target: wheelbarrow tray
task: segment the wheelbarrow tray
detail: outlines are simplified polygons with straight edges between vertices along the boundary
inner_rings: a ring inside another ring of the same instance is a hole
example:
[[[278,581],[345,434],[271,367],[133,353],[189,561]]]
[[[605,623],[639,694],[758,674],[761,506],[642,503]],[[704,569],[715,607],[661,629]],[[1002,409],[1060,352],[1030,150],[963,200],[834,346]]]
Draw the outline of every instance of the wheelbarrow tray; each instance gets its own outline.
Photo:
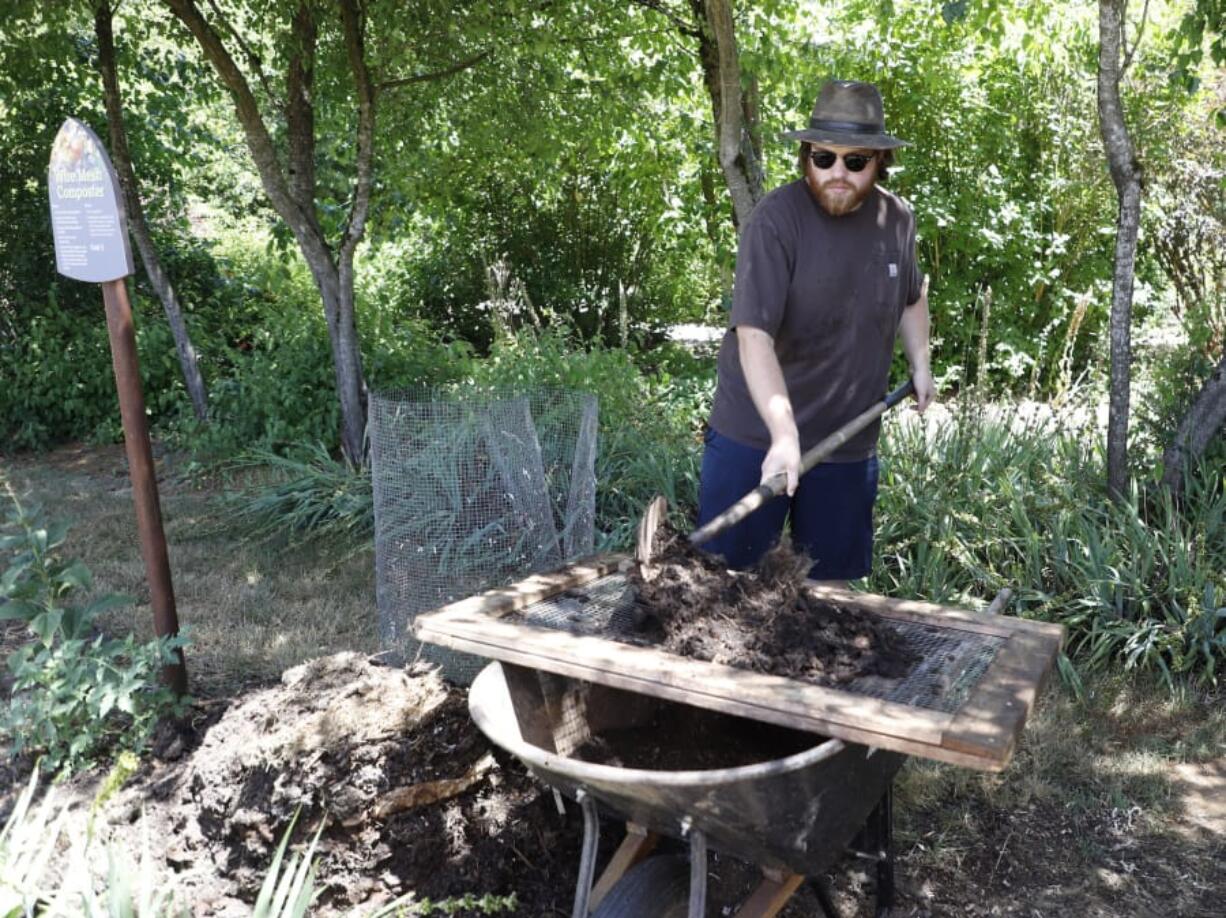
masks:
[[[651,647],[620,642],[607,614],[601,619],[597,602],[585,611],[583,597],[589,593],[615,596],[613,604],[628,604],[624,572],[632,562],[624,555],[604,555],[475,596],[418,616],[412,625],[416,638],[525,669],[558,675],[806,731],[871,747],[993,772],[1004,770],[1064,639],[1062,626],[820,586],[809,587],[815,597],[833,604],[854,607],[889,622],[921,652],[916,681],[905,678],[898,686],[876,676],[833,687],[682,657]],[[924,682],[913,698],[911,681]]]
[[[490,740],[518,757],[538,779],[572,798],[588,792],[624,819],[659,834],[681,838],[694,828],[703,830],[714,848],[745,861],[777,870],[813,876],[836,861],[886,790],[904,760],[901,755],[815,736],[812,747],[783,757],[744,766],[684,771],[663,771],[588,762],[549,751],[525,739],[520,727],[524,697],[514,698],[514,679],[507,679],[509,667],[493,662],[478,675],[469,692],[469,708],[474,721]],[[651,704],[668,704],[601,686],[592,686],[588,711],[594,734],[608,721],[633,722],[647,714]],[[718,734],[710,736],[712,744],[722,741]]]

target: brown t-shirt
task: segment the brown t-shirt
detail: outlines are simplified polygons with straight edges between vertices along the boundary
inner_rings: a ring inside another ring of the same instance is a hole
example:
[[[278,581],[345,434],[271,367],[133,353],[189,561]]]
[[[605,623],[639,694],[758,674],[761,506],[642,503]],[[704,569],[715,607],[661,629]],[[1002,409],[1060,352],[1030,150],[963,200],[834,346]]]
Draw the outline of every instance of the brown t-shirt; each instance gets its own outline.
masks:
[[[772,335],[799,432],[803,452],[885,396],[898,325],[904,308],[920,299],[922,279],[915,258],[915,224],[911,209],[896,196],[877,186],[851,214],[833,218],[821,208],[801,178],[770,192],[756,206],[740,237],[730,323],[718,357],[718,382],[710,424],[719,433],[752,447],[769,448],[770,435],[751,399],[741,367],[735,327],[742,325],[758,328]],[[880,430],[879,420],[843,445],[830,457],[831,461],[858,461],[873,454]]]

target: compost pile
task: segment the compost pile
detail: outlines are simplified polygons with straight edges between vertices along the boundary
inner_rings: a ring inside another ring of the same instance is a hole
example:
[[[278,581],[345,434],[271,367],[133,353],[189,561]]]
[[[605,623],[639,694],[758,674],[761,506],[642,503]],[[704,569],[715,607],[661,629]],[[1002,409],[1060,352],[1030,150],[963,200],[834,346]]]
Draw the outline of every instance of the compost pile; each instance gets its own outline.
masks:
[[[278,842],[298,813],[292,843],[300,847],[322,830],[317,851],[317,886],[323,893],[312,914],[335,914],[388,901],[409,891],[436,901],[470,893],[517,894],[517,915],[568,915],[578,861],[579,838],[575,812],[560,816],[551,797],[515,761],[494,751],[469,718],[464,692],[446,685],[433,670],[407,670],[379,665],[361,654],[343,653],[290,668],[277,685],[256,691],[221,711],[193,737],[167,735],[154,751],[161,764],[138,776],[107,805],[108,829],[125,850],[141,851],[141,832],[146,830],[174,875],[173,883],[195,914],[247,916]],[[477,906],[453,912],[459,918],[472,918],[486,911]]]
[[[917,659],[902,637],[886,622],[853,607],[830,604],[816,600],[803,588],[812,561],[792,548],[786,538],[766,554],[754,571],[730,572],[719,559],[692,546],[684,536],[664,523],[656,535],[651,564],[632,568],[627,577],[637,591],[637,613],[643,635],[662,649],[683,656],[826,685],[843,684],[863,676],[903,677]]]

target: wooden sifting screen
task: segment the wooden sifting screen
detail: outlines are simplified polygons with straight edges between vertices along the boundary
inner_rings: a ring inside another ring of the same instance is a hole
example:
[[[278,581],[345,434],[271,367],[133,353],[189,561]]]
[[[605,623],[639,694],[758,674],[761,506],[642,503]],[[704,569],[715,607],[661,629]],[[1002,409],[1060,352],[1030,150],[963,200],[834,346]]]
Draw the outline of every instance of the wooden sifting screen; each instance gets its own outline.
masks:
[[[633,592],[623,573],[630,563],[623,555],[592,559],[552,574],[541,575],[419,615],[413,625],[417,639],[511,664],[917,756],[988,771],[999,771],[1007,765],[1028,715],[1061,647],[1063,629],[1056,625],[815,586],[809,588],[815,596],[836,605],[852,606],[886,620],[915,651],[919,661],[898,680],[869,675],[834,688],[681,657],[639,642],[634,635]]]

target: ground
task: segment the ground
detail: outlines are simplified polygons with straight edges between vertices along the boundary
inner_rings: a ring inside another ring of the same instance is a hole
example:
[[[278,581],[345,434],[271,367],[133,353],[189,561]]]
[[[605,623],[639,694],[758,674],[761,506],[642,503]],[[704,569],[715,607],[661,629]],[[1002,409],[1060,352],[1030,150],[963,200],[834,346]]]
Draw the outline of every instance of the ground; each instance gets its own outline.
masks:
[[[306,839],[328,812],[320,849],[326,911],[376,902],[409,890],[435,898],[464,892],[520,895],[523,916],[569,916],[580,829],[573,805],[566,817],[513,760],[491,750],[466,717],[462,689],[443,686],[433,674],[378,665],[372,555],[365,549],[345,553],[241,542],[225,529],[214,508],[219,483],[188,480],[170,458],[163,458],[160,485],[180,619],[192,635],[187,657],[195,701],[189,729],[167,734],[106,810],[112,833],[130,841],[142,811],[164,846],[162,862],[199,914],[242,914],[279,835],[300,803],[304,805],[297,838]],[[1089,679],[1081,699],[1057,682],[1044,695],[1013,764],[998,776],[911,760],[899,778],[896,823],[900,896],[894,916],[1218,916],[1226,889],[1219,865],[1226,854],[1226,714],[1221,693],[1187,688],[1173,695],[1156,684],[1115,676]],[[107,629],[149,632],[150,618],[122,450],[78,445],[41,456],[0,457],[0,470],[56,517],[73,523],[66,552],[91,566],[100,589],[136,594],[142,603],[107,620]],[[870,916],[871,877],[849,860],[829,875],[844,915]],[[104,772],[81,774],[58,792],[86,813]],[[788,918],[819,914],[807,893],[784,910]],[[2,772],[8,801],[21,775],[11,766]],[[721,876],[745,874],[743,866],[716,861]],[[20,637],[10,626],[3,635],[6,648]]]

